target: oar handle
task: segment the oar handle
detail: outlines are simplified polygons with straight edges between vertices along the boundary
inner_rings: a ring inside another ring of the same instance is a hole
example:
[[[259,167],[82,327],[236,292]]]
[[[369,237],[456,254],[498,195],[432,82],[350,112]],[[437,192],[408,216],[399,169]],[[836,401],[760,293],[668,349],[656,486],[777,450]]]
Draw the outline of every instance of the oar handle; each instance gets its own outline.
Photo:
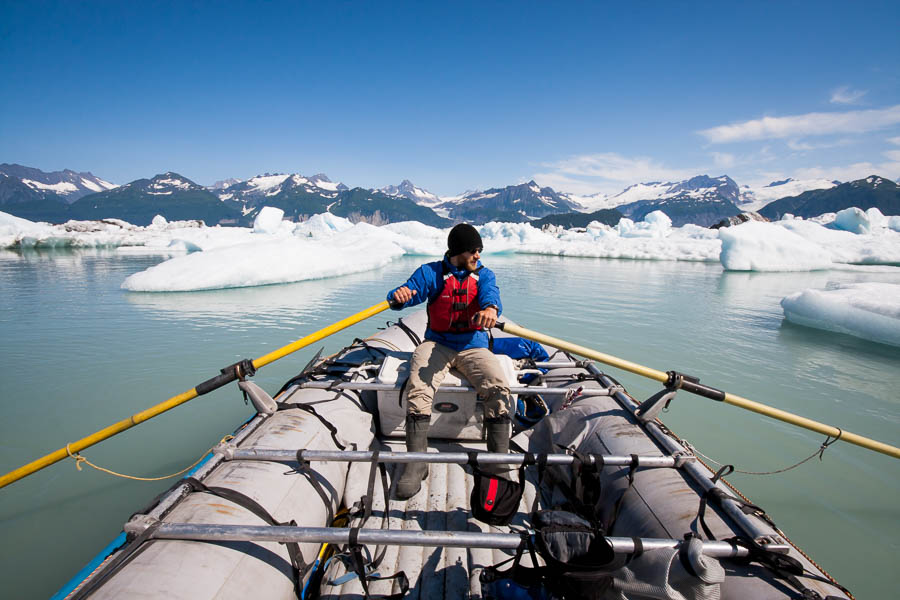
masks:
[[[86,448],[96,444],[201,395],[209,392],[235,380],[242,374],[251,375],[253,371],[385,310],[389,307],[388,301],[383,301],[279,349],[252,361],[243,361],[222,369],[222,373],[189,390],[151,407],[117,423],[83,438],[0,477],[0,489],[8,485]]]
[[[900,458],[900,448],[847,431],[840,428],[822,423],[732,394],[686,380],[681,384],[681,389],[717,400],[819,433],[833,437],[846,442],[896,458]],[[670,380],[670,373],[657,370],[588,348],[506,322],[496,324],[498,328],[508,333],[535,341],[615,367],[667,384]]]

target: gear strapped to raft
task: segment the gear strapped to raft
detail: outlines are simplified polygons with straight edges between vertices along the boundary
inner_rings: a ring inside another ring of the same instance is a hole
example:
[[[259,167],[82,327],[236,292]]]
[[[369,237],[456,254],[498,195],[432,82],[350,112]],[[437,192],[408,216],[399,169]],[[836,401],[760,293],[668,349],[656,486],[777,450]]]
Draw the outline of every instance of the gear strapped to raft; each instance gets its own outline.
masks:
[[[382,516],[381,530],[383,530],[388,522],[389,487],[387,474],[383,462],[379,461],[380,450],[376,449],[372,451],[366,493],[350,508],[350,515],[362,519],[350,531],[348,543],[336,557],[344,562],[348,573],[335,580],[329,581],[329,585],[340,585],[355,577],[359,579],[365,599],[398,600],[404,597],[409,589],[409,582],[405,572],[401,570],[390,576],[380,576],[376,571],[386,555],[386,546],[373,557],[366,547],[358,543],[357,539],[360,530],[368,521],[374,511],[374,489],[376,472],[380,473],[382,485],[382,494],[386,504]],[[367,588],[370,581],[397,580],[400,591],[395,594],[384,596],[372,596]]]

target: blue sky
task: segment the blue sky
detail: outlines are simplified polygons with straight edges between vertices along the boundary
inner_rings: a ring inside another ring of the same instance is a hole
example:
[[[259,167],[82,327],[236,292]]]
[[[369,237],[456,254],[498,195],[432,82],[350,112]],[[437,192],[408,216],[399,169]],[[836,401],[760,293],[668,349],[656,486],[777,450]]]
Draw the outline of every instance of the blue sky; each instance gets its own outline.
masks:
[[[874,174],[900,179],[900,2],[599,3],[425,2],[217,3],[175,2],[0,2],[0,160],[51,170],[71,168],[121,183],[171,170],[206,185],[228,177],[246,178],[265,172],[324,173],[351,186],[380,187],[407,179],[442,196],[534,179],[561,191],[615,193],[636,182],[727,174],[742,184],[757,184],[787,177],[849,180]]]

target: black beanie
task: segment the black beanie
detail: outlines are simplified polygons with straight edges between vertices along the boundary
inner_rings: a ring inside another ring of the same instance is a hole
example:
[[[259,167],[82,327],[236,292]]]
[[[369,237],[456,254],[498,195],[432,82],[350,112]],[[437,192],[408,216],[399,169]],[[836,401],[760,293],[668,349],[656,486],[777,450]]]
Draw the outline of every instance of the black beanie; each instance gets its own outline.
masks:
[[[471,225],[465,223],[461,223],[453,227],[450,232],[448,238],[448,255],[452,257],[468,251],[472,251],[483,247],[482,240],[477,230]]]

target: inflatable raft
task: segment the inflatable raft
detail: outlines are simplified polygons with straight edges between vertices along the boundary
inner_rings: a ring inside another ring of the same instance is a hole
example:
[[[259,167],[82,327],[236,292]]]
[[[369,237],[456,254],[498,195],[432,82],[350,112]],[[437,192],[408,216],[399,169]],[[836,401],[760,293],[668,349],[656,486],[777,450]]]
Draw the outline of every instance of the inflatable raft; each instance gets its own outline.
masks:
[[[403,442],[404,384],[407,361],[423,334],[426,322],[423,310],[326,358],[317,357],[277,393],[270,395],[248,380],[238,383],[258,411],[197,468],[129,520],[119,538],[55,597],[64,598],[266,599],[400,597],[434,600],[441,598],[673,598],[853,598],[789,540],[762,508],[754,505],[724,480],[728,470],[713,471],[654,416],[674,391],[669,388],[641,405],[597,366],[545,345],[533,356],[500,355],[516,405],[511,454],[486,454],[480,402],[463,378],[448,376],[435,400],[427,455],[407,454]],[[482,502],[480,472],[488,464],[502,470],[516,501],[506,525],[490,525],[474,516],[471,502]],[[393,500],[392,487],[405,462],[428,461],[430,469],[419,493],[405,501]]]

